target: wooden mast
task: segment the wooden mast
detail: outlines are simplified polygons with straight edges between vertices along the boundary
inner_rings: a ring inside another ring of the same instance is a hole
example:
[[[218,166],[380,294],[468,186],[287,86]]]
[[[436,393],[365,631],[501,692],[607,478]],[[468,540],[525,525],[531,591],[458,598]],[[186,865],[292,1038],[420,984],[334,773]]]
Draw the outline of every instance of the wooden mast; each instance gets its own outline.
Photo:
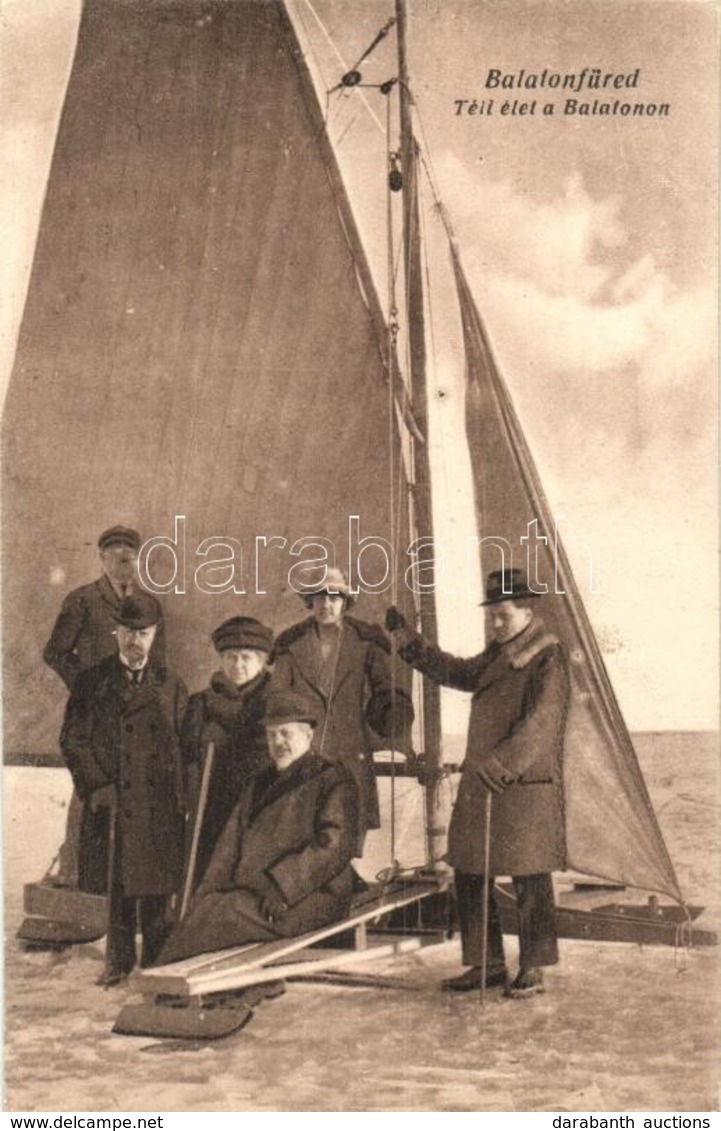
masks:
[[[419,599],[422,631],[429,641],[437,644],[437,615],[431,562],[434,556],[426,378],[425,317],[419,222],[417,149],[413,133],[411,107],[412,103],[407,62],[407,17],[405,0],[396,0],[401,150],[403,178],[403,208],[405,307],[409,347],[411,392],[414,418],[427,442],[413,445],[413,459],[415,519],[420,549],[417,558],[420,567],[418,575],[424,586]],[[440,766],[442,762],[439,685],[424,679],[423,701],[424,751],[430,773],[427,787],[427,842],[429,864],[436,865],[445,853],[446,824],[439,798]]]

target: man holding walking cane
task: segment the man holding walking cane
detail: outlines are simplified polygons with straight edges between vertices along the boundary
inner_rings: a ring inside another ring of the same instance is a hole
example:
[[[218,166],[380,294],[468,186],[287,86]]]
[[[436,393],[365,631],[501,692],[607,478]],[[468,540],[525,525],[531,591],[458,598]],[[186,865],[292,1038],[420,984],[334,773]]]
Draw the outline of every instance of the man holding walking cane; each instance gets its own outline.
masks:
[[[454,868],[464,963],[469,969],[443,983],[443,989],[458,993],[502,984],[508,997],[524,998],[543,992],[542,967],[558,962],[551,872],[566,868],[562,757],[570,690],[566,653],[558,639],[547,631],[535,608],[539,595],[530,589],[523,571],[511,569],[489,573],[484,606],[488,607],[491,642],[481,654],[464,660],[445,653],[408,628],[401,614],[393,607],[386,614],[386,628],[395,635],[401,658],[435,682],[473,693],[466,756],[450,825],[447,859]],[[518,976],[509,984],[492,878],[500,875],[512,877],[517,903],[520,951]]]
[[[61,749],[84,807],[80,834],[79,889],[110,896],[105,973],[100,982],[107,987],[121,982],[136,965],[136,924],[142,933],[141,965],[153,964],[169,932],[168,902],[182,884],[185,794],[180,749],[180,726],[188,699],[183,681],[152,659],[151,651],[161,616],[160,604],[148,593],[139,593],[125,597],[115,615],[117,652],[78,677],[69,700],[60,739]]]

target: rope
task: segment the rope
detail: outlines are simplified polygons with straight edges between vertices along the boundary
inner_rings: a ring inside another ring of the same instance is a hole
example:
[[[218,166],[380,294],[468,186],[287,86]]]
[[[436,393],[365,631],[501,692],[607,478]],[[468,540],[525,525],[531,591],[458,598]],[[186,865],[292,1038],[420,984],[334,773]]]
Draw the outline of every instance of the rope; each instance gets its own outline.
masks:
[[[357,61],[353,69],[357,69],[361,62],[365,60],[385,37],[396,22],[396,17],[391,17],[383,27],[379,31],[373,41]]]
[[[396,300],[395,276],[393,256],[393,210],[390,183],[387,178],[386,186],[388,299],[388,364],[391,375],[396,362],[396,351],[398,328],[398,312]],[[395,500],[395,413],[394,380],[388,381],[388,443],[389,465],[389,506],[390,540],[394,555],[398,553],[398,536]],[[396,747],[395,724],[396,680],[396,652],[392,649],[390,661],[391,707],[391,760],[390,859],[393,866],[396,862]],[[389,95],[386,99],[386,148],[390,155],[391,115],[391,99]],[[391,588],[392,605],[397,604],[397,573],[392,569]],[[394,21],[386,26],[385,34]]]
[[[60,853],[60,848],[54,856],[49,865],[43,877],[43,880],[48,879],[52,877],[52,871],[59,859]]]
[[[340,63],[344,74],[348,72],[349,68],[310,0],[303,0],[309,10],[332,51]],[[360,93],[361,97],[368,113],[375,123],[378,129],[383,133],[383,125],[369,104],[364,94]],[[338,86],[326,90],[326,120],[327,121],[330,93],[341,92],[344,88],[340,83],[340,92]],[[302,18],[298,12],[298,19],[305,28]],[[319,72],[322,77],[322,69],[318,67]]]
[[[362,85],[370,85],[378,87],[387,93],[388,83],[378,84],[362,84],[362,77],[358,69],[360,65],[372,52],[385,37],[397,20],[393,16],[380,30],[370,45],[361,55],[351,69],[345,72],[339,84],[330,91],[331,94],[344,87],[350,87]]]

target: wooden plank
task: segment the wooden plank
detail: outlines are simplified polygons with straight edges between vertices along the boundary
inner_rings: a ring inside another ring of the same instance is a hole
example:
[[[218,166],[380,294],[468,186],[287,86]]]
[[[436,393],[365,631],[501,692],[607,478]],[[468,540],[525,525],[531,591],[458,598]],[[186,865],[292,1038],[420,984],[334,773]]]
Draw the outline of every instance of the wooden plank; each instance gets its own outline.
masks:
[[[315,960],[308,955],[291,962],[279,963],[256,969],[219,971],[213,976],[206,976],[201,979],[191,979],[188,986],[188,996],[205,998],[229,990],[241,989],[267,981],[284,980],[298,974],[307,974],[310,966],[320,971],[343,967],[353,967],[374,960],[390,959],[420,950],[424,947],[446,941],[440,931],[436,936],[400,936],[391,940],[386,939],[375,945],[371,936],[367,949],[341,951],[333,949],[327,954],[322,950],[315,951]]]
[[[69,923],[78,923],[91,930],[98,926],[104,935],[107,923],[107,901],[105,896],[82,892],[76,888],[64,887],[43,881],[38,883],[29,883],[24,885],[24,910],[27,915],[43,917]]]
[[[96,941],[105,935],[107,929],[74,921],[70,922],[42,916],[29,916],[24,918],[15,936],[28,947],[64,947],[70,945]]]
[[[136,972],[131,978],[130,987],[144,994],[155,993],[188,994],[190,982],[195,987],[193,992],[199,992],[206,982],[213,985],[226,971],[233,977],[240,977],[245,971],[262,968],[288,955],[392,911],[445,889],[446,881],[399,885],[380,898],[368,901],[342,921],[292,938],[282,938],[272,942],[255,944],[235,950],[203,955],[197,959]]]
[[[589,909],[556,907],[556,929],[559,937],[593,941],[628,942],[646,945],[716,945],[718,941],[716,932],[697,928],[687,919],[683,909],[675,906],[653,907],[615,904]],[[515,900],[501,889],[498,902],[502,931],[508,934],[518,934],[518,924]],[[692,914],[700,909],[692,908]]]

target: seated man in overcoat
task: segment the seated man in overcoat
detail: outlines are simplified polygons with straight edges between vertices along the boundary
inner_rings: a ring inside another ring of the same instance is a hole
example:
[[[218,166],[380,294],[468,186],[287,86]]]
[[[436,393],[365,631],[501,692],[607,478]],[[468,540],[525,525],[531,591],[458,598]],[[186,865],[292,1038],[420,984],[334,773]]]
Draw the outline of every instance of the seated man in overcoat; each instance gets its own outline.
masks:
[[[175,928],[158,959],[162,965],[205,952],[301,934],[338,921],[349,913],[352,893],[352,860],[357,834],[357,794],[354,780],[342,765],[324,759],[312,747],[316,716],[299,694],[289,691],[269,693],[264,721],[272,765],[256,774],[245,787],[216,846],[189,913]]]

